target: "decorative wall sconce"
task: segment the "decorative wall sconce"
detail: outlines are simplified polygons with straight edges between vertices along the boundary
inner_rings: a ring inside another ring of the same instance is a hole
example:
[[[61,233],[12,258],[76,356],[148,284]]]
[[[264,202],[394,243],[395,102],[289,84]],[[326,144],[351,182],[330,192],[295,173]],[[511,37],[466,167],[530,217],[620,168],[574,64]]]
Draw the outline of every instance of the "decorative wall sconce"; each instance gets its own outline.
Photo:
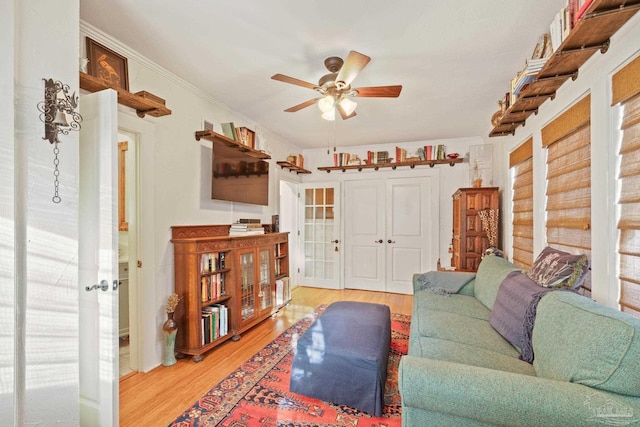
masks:
[[[70,131],[80,131],[82,118],[76,110],[78,106],[78,97],[74,91],[71,95],[69,85],[63,83],[52,79],[43,79],[45,83],[44,101],[38,103],[37,107],[40,112],[40,119],[45,125],[45,135],[43,139],[48,140],[54,146],[53,150],[54,154],[54,195],[52,199],[53,203],[60,203],[61,199],[58,194],[59,186],[59,160],[58,158],[59,150],[58,146],[60,134],[68,135]]]

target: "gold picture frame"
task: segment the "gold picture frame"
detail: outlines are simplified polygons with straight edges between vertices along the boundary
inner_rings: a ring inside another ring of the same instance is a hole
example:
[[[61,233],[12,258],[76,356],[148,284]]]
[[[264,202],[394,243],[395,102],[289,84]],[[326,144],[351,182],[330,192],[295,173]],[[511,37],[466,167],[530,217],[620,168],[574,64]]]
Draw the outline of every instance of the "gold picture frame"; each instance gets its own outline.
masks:
[[[86,53],[89,60],[88,67],[88,74],[93,76],[102,80],[110,86],[121,88],[128,91],[129,90],[128,71],[128,67],[127,58],[108,48],[92,39],[88,37],[86,39]]]

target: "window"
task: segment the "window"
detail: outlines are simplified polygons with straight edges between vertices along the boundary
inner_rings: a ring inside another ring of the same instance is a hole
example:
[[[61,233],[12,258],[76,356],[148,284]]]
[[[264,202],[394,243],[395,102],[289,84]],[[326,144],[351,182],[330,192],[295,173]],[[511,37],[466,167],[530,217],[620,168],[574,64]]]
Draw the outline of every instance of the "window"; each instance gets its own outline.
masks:
[[[533,170],[532,147],[533,140],[530,138],[510,154],[510,166],[512,177],[513,246],[512,251],[512,260],[515,265],[523,269],[528,269],[532,266],[534,258],[533,249]]]
[[[585,254],[590,258],[591,251],[591,170],[590,111],[590,96],[588,95],[542,129],[542,142],[547,151],[546,214],[546,239],[548,245],[567,252]],[[583,293],[589,296],[591,292],[591,282],[589,274],[583,285]]]
[[[612,80],[613,98],[613,104],[621,104],[623,116],[621,125],[622,139],[619,151],[618,191],[619,217],[618,224],[619,246],[618,244],[620,301],[621,310],[640,317],[640,56],[613,76]]]

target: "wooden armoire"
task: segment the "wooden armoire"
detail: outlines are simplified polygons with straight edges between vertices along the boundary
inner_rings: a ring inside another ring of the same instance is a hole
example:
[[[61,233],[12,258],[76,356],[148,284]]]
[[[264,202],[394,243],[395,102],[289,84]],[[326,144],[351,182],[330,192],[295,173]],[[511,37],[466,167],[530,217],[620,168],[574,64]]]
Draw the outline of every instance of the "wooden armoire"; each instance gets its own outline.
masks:
[[[479,211],[485,209],[499,209],[499,187],[479,187],[477,188],[460,188],[453,195],[453,229],[451,265],[457,270],[466,271],[476,271],[478,267],[484,252],[489,246],[487,233],[483,231]],[[498,248],[500,240],[500,235],[498,230]]]

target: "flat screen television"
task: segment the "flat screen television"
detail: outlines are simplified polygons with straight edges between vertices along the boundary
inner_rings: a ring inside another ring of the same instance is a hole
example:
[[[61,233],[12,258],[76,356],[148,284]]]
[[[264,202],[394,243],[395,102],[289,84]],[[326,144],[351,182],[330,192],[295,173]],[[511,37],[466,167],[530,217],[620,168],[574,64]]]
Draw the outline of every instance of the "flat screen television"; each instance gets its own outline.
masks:
[[[241,151],[236,148],[228,146],[222,143],[217,142],[213,143],[212,162],[211,199],[221,200],[268,206],[269,178],[269,165],[266,161],[252,157],[249,153]]]

